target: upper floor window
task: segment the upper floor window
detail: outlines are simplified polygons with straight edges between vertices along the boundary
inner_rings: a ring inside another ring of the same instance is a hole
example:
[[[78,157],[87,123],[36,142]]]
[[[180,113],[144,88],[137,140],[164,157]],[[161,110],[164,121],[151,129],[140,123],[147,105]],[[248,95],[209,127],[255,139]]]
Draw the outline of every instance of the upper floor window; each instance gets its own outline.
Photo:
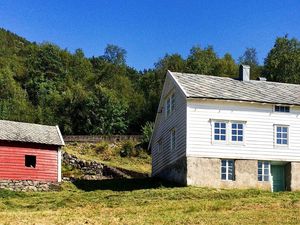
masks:
[[[166,107],[165,105],[166,109],[166,115],[169,116],[175,109],[175,95],[173,92],[173,94],[169,96],[166,100]]]
[[[226,122],[214,122],[214,140],[219,141],[226,141],[226,129],[227,125]]]
[[[269,181],[270,171],[270,163],[265,161],[258,161],[258,181]]]
[[[224,180],[234,180],[234,160],[221,160],[221,179]]]
[[[234,142],[243,142],[244,129],[244,125],[243,123],[233,122],[232,121],[231,128],[231,140]]]
[[[176,134],[175,129],[172,129],[170,132],[170,143],[171,151],[175,150],[176,146]]]
[[[287,106],[275,105],[275,112],[286,112],[286,113],[290,112],[290,106]]]
[[[288,126],[278,125],[275,126],[276,132],[276,139],[275,143],[278,145],[288,145]]]

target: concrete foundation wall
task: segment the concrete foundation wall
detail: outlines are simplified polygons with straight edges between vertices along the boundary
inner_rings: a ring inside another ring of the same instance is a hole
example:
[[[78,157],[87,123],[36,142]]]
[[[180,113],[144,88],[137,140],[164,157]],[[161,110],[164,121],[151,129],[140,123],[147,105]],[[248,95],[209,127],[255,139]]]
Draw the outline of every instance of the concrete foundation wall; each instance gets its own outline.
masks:
[[[298,162],[291,162],[291,175],[290,190],[293,191],[299,191],[300,189],[300,163]]]
[[[187,168],[186,158],[185,156],[176,160],[176,161],[165,167],[156,174],[154,174],[154,177],[158,177],[166,180],[178,183],[185,185],[187,184],[186,180],[187,172],[186,168]]]
[[[235,160],[235,181],[227,181],[221,180],[221,171],[220,167],[221,161],[220,159],[210,158],[187,157],[187,185],[201,186],[203,187],[226,188],[256,188],[260,189],[271,190],[271,183],[258,181],[257,176],[257,160]]]

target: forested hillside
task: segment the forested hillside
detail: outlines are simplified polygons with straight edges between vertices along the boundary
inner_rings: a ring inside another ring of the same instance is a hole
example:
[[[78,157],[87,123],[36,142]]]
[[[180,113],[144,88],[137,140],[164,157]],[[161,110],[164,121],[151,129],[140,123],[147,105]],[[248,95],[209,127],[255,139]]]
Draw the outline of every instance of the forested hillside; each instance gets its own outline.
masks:
[[[234,77],[238,77],[238,64],[242,63],[251,65],[251,78],[255,79],[260,76],[264,76],[273,81],[300,83],[300,42],[296,39],[291,39],[286,36],[276,39],[274,46],[270,51],[265,60],[264,65],[258,63],[255,48],[247,48],[237,63],[229,53],[221,57],[217,55],[212,46],[202,48],[198,46],[191,47],[189,56],[185,58],[178,54],[166,55],[154,63],[154,69],[139,71],[126,65],[126,50],[114,45],[107,45],[103,55],[87,58],[82,50],[78,49],[72,53],[51,43],[32,43],[4,29],[0,29],[0,119],[4,119],[47,124],[58,124],[64,134],[107,134],[140,133],[141,127],[148,121],[154,120],[163,82],[167,69],[172,71],[185,72]]]

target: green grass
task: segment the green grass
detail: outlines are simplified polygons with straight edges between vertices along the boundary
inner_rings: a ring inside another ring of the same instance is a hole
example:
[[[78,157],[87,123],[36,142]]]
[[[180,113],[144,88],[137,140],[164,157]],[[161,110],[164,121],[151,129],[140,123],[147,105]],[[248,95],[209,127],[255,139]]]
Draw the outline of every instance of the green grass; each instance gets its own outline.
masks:
[[[151,174],[151,157],[144,151],[140,151],[139,155],[135,157],[120,157],[119,153],[122,147],[122,143],[114,144],[116,145],[111,146],[106,143],[91,144],[83,143],[76,143],[72,144],[67,144],[63,150],[80,158],[86,160],[91,160],[101,162],[111,166],[117,167],[137,172]],[[97,146],[101,145],[100,146],[104,145],[105,149],[101,152],[97,152]]]
[[[73,184],[65,183],[61,192],[36,193],[23,193],[0,190],[0,224],[125,224],[300,224],[300,192],[293,192],[273,193],[255,190],[221,190],[191,187],[178,187],[172,184],[146,178],[145,179],[90,181],[78,181]]]

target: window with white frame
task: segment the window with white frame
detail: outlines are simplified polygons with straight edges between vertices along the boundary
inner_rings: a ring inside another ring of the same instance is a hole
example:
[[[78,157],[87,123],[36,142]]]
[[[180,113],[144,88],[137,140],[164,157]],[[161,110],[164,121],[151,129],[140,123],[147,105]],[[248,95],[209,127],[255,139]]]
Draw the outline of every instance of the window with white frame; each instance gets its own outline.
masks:
[[[270,173],[270,163],[265,161],[258,161],[258,181],[269,181]]]
[[[224,180],[234,180],[234,171],[235,169],[234,160],[221,160],[221,179]]]
[[[275,105],[274,109],[275,107],[275,112],[286,112],[286,113],[290,112],[290,106],[286,106],[276,105]]]
[[[219,121],[215,121],[214,124],[214,140],[217,141],[226,141],[226,133],[227,123],[225,122]]]
[[[166,116],[169,116],[175,109],[175,95],[174,93],[172,94],[166,99],[165,108],[166,112]]]
[[[170,132],[170,143],[171,151],[175,150],[176,146],[176,134],[175,129],[172,129]]]
[[[236,122],[232,122],[231,125],[231,141],[236,142],[243,142],[244,130],[244,124],[242,123]]]
[[[275,141],[276,145],[288,145],[288,126],[280,125],[276,125],[275,127],[276,135],[276,139]]]

